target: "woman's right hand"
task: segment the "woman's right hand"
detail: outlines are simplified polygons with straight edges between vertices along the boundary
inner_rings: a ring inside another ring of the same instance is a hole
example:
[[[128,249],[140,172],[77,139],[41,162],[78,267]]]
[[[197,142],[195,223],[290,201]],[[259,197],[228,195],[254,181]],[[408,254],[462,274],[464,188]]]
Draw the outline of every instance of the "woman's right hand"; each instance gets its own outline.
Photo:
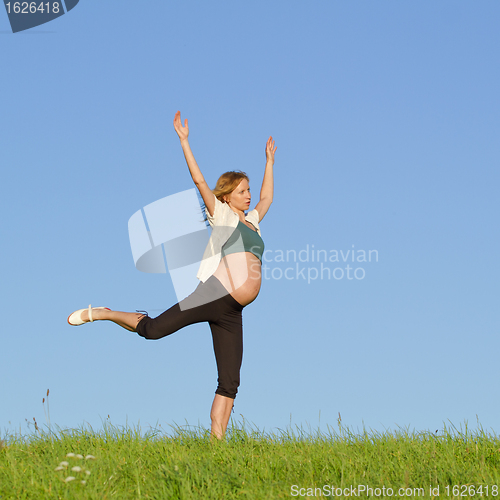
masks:
[[[180,140],[182,141],[187,139],[189,134],[188,121],[189,120],[185,119],[183,127],[181,120],[181,114],[179,110],[175,115],[173,124],[176,131],[178,135]]]

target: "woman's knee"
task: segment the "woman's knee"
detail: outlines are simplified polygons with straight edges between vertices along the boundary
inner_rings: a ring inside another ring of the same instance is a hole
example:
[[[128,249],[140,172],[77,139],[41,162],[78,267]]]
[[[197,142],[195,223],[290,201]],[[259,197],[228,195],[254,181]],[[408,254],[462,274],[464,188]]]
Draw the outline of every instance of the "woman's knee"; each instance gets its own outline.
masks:
[[[215,393],[225,397],[230,398],[234,400],[237,394],[239,385],[240,383],[239,371],[238,374],[234,374],[233,376],[229,377],[223,377],[219,376],[218,383],[218,387]]]
[[[158,322],[148,316],[144,316],[138,323],[136,327],[136,332],[142,337],[148,340],[156,340],[168,334],[164,332],[162,333],[158,327]]]

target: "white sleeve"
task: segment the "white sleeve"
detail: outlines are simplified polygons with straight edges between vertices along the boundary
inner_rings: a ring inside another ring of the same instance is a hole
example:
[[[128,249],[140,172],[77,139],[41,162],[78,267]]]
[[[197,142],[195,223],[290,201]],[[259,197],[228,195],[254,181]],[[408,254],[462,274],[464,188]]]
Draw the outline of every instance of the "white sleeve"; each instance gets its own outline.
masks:
[[[209,212],[205,206],[205,211],[207,218],[208,221],[211,227],[213,227],[218,219],[220,219],[220,215],[222,208],[223,203],[219,201],[215,196],[214,194],[215,202],[214,209],[214,213],[212,217]]]
[[[252,224],[257,230],[260,235],[259,219],[260,217],[258,212],[255,208],[254,210],[250,211],[245,218],[247,220],[252,223]]]

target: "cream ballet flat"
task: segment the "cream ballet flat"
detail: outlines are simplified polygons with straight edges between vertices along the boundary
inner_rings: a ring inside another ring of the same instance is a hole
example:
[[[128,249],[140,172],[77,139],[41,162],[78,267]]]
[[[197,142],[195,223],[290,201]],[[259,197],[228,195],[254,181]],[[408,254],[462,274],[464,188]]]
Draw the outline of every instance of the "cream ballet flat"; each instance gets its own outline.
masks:
[[[90,304],[87,309],[81,309],[74,312],[67,319],[68,323],[72,326],[79,326],[85,323],[89,322],[93,322],[92,309],[104,309],[111,310],[106,307],[96,307],[92,308]],[[84,311],[88,311],[89,321],[83,321],[81,316]]]

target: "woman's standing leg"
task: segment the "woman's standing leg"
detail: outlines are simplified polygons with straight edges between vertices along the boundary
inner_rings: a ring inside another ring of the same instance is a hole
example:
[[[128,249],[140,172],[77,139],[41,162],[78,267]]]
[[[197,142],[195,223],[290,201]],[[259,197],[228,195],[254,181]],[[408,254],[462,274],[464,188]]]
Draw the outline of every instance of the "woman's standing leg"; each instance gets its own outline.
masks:
[[[212,405],[210,414],[211,420],[211,435],[220,440],[224,437],[234,403],[234,399],[216,394]]]
[[[229,294],[221,300],[224,313],[218,317],[216,322],[210,322],[218,373],[218,385],[210,413],[211,419],[211,435],[219,439],[224,437],[240,382],[240,370],[242,362],[243,352],[242,306]]]

